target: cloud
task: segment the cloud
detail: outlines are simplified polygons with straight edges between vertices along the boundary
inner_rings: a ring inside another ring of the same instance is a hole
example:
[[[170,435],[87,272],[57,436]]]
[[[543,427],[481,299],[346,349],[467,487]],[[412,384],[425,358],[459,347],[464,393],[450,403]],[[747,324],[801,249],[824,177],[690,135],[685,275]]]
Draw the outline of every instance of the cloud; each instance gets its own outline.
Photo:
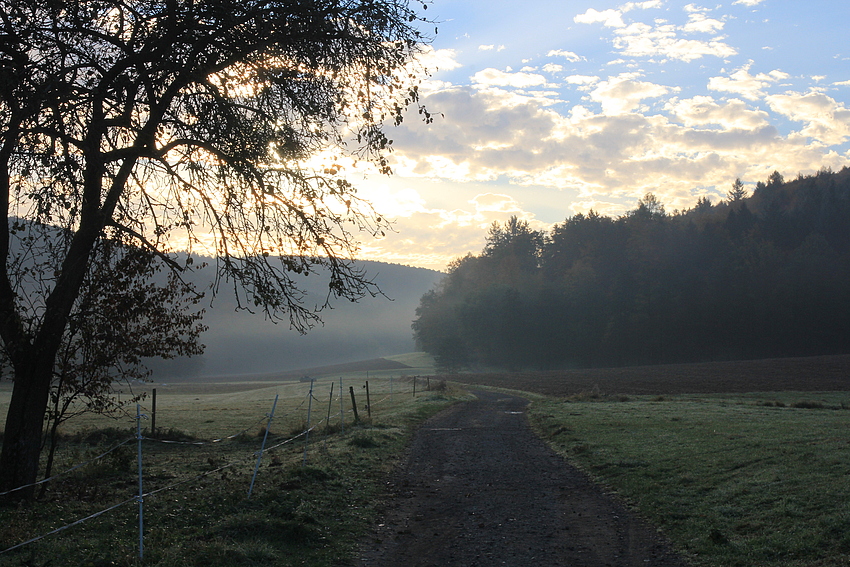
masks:
[[[806,81],[811,91],[789,92],[790,75],[777,69],[758,72],[756,62],[719,63],[710,59],[727,57],[737,53],[721,36],[729,19],[693,3],[667,21],[647,17],[647,23],[628,20],[652,2],[623,4],[616,9],[582,14],[600,24],[622,20],[624,25],[605,28],[620,67],[605,67],[605,60],[579,66],[586,59],[571,51],[542,49],[549,59],[529,58],[519,72],[508,68],[477,69],[468,86],[444,84],[423,91],[422,102],[436,117],[434,124],[424,124],[414,115],[392,131],[395,151],[389,158],[396,175],[387,183],[393,189],[366,195],[384,215],[398,219],[398,232],[364,244],[369,257],[440,268],[463,251],[480,252],[488,224],[516,215],[540,224],[592,209],[615,216],[634,208],[637,199],[647,192],[654,192],[669,210],[691,208],[699,195],[721,198],[736,176],[749,183],[765,179],[775,169],[787,175],[815,172],[824,167],[841,168],[850,158],[850,111],[842,96],[850,80],[815,66],[804,76],[793,77],[794,85]],[[454,51],[429,54],[455,68],[461,67]],[[664,60],[691,62],[704,58],[696,65],[670,64],[653,68],[640,56],[657,63]]]
[[[782,137],[773,123],[776,117],[750,106],[744,99],[716,100],[709,96],[663,100],[675,92],[672,88],[621,75],[599,83],[593,94],[604,108],[596,113],[584,105],[574,105],[565,113],[543,105],[535,98],[497,91],[457,88],[431,95],[425,103],[446,113],[446,122],[416,134],[396,136],[395,168],[399,175],[441,180],[445,183],[463,183],[499,180],[501,186],[542,186],[576,191],[583,201],[613,201],[640,197],[645,191],[657,192],[670,209],[694,206],[693,187],[724,187],[737,176],[753,181],[764,179],[772,171],[816,171],[825,165],[840,168],[845,158],[821,145],[807,143],[804,134],[830,140],[844,139],[850,128],[850,111],[821,93],[776,96],[769,99],[771,111],[805,123],[803,131]],[[655,114],[639,114],[627,111],[651,97],[663,99]],[[481,200],[482,210],[493,204],[493,200]],[[490,209],[506,210],[504,203]]]
[[[726,58],[737,54],[737,50],[725,43],[724,39],[719,37],[708,40],[685,39],[678,37],[678,32],[686,30],[672,25],[659,25],[654,27],[640,23],[635,23],[616,31],[618,36],[614,41],[614,46],[624,55],[631,57],[660,57],[674,59],[689,62],[707,56]],[[689,32],[697,31],[695,27],[689,30]]]
[[[575,122],[560,120],[548,110],[535,115],[524,108],[511,113],[498,112],[503,127],[476,128],[477,113],[473,111],[452,128],[452,142],[472,148],[455,153],[450,143],[439,159],[417,160],[414,147],[408,158],[424,166],[419,175],[433,187],[418,191],[408,187],[378,194],[372,200],[381,212],[392,211],[398,232],[388,232],[384,238],[363,241],[360,255],[374,259],[441,269],[451,260],[467,252],[479,253],[483,247],[487,228],[493,221],[503,222],[514,214],[541,229],[549,227],[520,201],[526,186],[558,188],[565,191],[563,201],[553,201],[546,209],[562,213],[559,219],[592,209],[614,217],[634,208],[636,200],[648,192],[654,192],[669,210],[693,207],[696,189],[721,197],[729,183],[738,176],[748,182],[763,180],[775,169],[785,172],[816,171],[825,164],[839,169],[844,161],[840,156],[791,137],[782,139],[770,125],[751,130],[701,130],[668,121],[664,117],[633,114],[606,116],[585,110],[574,112]],[[512,180],[510,185],[502,183],[496,191],[473,192],[458,208],[431,207],[427,203],[437,189],[463,195],[476,185],[476,180],[494,180],[504,178]],[[415,182],[415,177],[406,172],[393,183]],[[486,145],[501,146],[496,152],[486,149]]]
[[[625,25],[622,19],[622,14],[620,11],[612,9],[608,9],[601,12],[596,10],[597,9],[590,8],[583,14],[578,15],[573,18],[576,23],[583,23],[590,24],[599,22],[603,23],[606,27],[624,27]]]
[[[728,77],[710,77],[708,84],[708,89],[716,91],[729,92],[740,95],[749,100],[757,100],[765,96],[764,89],[771,84],[783,79],[787,79],[790,75],[778,70],[774,70],[768,73],[760,73],[756,75],[750,75],[749,70],[752,65],[752,61],[734,72]]]
[[[494,50],[499,51],[503,51],[506,47],[503,45],[496,46],[494,45],[479,45],[478,48],[479,51],[490,51]]]
[[[586,60],[585,58],[580,56],[575,53],[570,51],[560,50],[552,50],[547,53],[547,57],[562,57],[566,58],[569,62],[576,62]]]
[[[698,12],[690,14],[688,23],[681,29],[687,33],[700,33],[713,34],[719,32],[726,24],[718,19],[708,18],[704,13]]]
[[[461,63],[457,61],[457,51],[450,49],[441,49],[437,50],[430,46],[424,46],[418,54],[416,58],[416,64],[432,71],[436,70],[449,71],[462,67]]]
[[[600,81],[600,78],[596,76],[584,75],[572,75],[565,78],[567,84],[579,85],[578,88],[580,90],[589,90],[592,85],[594,85]]]
[[[620,6],[616,9],[608,9],[601,12],[595,9],[591,8],[584,13],[574,17],[575,23],[585,23],[589,24],[596,23],[602,23],[607,27],[624,27],[625,23],[623,22],[622,15],[633,10],[640,9],[644,10],[648,9],[661,7],[661,0],[651,0],[642,2],[628,2]]]
[[[763,2],[765,0],[735,0],[732,5],[739,5],[737,4],[748,6],[755,6]]]
[[[488,68],[476,73],[472,78],[473,83],[478,86],[504,86],[518,88],[526,88],[534,86],[544,86],[547,82],[544,76],[538,74],[523,72],[510,73],[501,71],[493,68]]]
[[[661,0],[649,0],[642,2],[629,2],[620,7],[625,12],[630,11],[636,9],[644,9],[659,8],[663,5]]]
[[[769,126],[769,116],[766,112],[748,107],[746,102],[739,99],[733,99],[719,103],[709,96],[697,96],[692,98],[683,100],[673,99],[667,103],[666,108],[670,113],[671,117],[681,122],[685,127],[716,127],[726,130],[755,130]]]
[[[547,230],[551,226],[536,219],[534,214],[524,209],[520,202],[510,195],[499,193],[479,193],[467,201],[467,207],[453,209],[431,208],[425,207],[425,201],[417,191],[408,187],[397,190],[381,185],[366,189],[366,196],[380,208],[380,212],[395,220],[397,230],[378,238],[365,238],[360,247],[360,256],[375,260],[408,264],[442,270],[452,260],[466,252],[479,253],[483,247],[487,229],[493,222],[503,223],[513,216],[529,222],[532,227],[539,230]],[[412,204],[402,213],[389,216],[387,204],[405,202]]]
[[[634,80],[633,75],[625,74],[617,77],[611,77],[606,81],[600,82],[590,94],[591,99],[601,104],[604,114],[620,114],[630,112],[640,107],[641,103],[644,99],[660,97],[675,89],[652,83]]]
[[[511,196],[502,194],[487,193],[479,194],[469,202],[474,205],[477,214],[483,217],[483,213],[504,213],[510,215],[518,213],[522,213],[522,209],[517,201]]]
[[[661,6],[661,2],[649,2],[635,3],[631,2],[614,9],[600,11],[590,9],[574,18],[577,23],[601,23],[605,26],[615,28],[614,47],[624,56],[639,58],[659,57],[689,62],[707,56],[726,58],[737,54],[737,50],[726,43],[725,38],[715,35],[725,27],[724,21],[706,16],[707,9],[691,4],[684,7],[684,11],[688,13],[688,22],[682,26],[673,25],[662,19],[654,19],[654,25],[641,22],[632,22],[628,24],[623,20],[623,14],[636,9],[657,8]],[[710,34],[715,36],[708,39],[681,38],[679,34]]]
[[[840,144],[850,139],[850,110],[830,97],[822,93],[812,92],[805,94],[791,93],[769,96],[765,99],[771,109],[778,113],[783,115],[794,121],[802,122],[806,125],[797,133],[801,136],[814,139],[829,145],[835,145]]]

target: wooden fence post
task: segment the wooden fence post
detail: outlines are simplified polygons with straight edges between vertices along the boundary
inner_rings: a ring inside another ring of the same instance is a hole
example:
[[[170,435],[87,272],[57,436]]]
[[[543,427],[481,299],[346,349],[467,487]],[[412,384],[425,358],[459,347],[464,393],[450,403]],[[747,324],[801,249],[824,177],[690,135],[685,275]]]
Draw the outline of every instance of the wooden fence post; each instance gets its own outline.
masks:
[[[368,379],[365,383],[366,395],[367,399],[367,403],[366,407],[369,420],[371,420],[371,406],[370,397],[369,384]]]
[[[333,399],[334,381],[331,381],[331,385],[328,409],[326,423],[326,434],[329,430],[330,426],[330,419]]]
[[[355,395],[353,386],[350,386],[349,391],[350,389],[350,395],[352,402],[352,407],[354,415],[355,421],[355,422],[359,422],[359,417],[357,409]]]
[[[157,438],[156,420],[157,392],[156,388],[152,388],[152,399],[151,422],[151,436],[155,438],[156,436]]]

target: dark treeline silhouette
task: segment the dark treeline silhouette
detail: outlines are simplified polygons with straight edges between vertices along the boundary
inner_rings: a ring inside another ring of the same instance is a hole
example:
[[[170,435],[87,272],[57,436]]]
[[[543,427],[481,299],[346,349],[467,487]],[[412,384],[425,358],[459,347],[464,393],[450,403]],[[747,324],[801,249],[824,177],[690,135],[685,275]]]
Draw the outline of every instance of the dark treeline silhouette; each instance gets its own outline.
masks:
[[[751,197],[737,179],[724,201],[714,205],[702,197],[693,209],[669,214],[652,193],[645,196],[634,210],[616,219],[592,213],[573,216],[546,233],[535,231],[518,218],[491,227],[483,252],[453,261],[441,283],[422,297],[413,328],[419,346],[435,356],[446,371],[480,364],[510,369],[614,366],[850,353],[850,168],[836,173],[826,170],[785,183],[779,172],[758,183]]]

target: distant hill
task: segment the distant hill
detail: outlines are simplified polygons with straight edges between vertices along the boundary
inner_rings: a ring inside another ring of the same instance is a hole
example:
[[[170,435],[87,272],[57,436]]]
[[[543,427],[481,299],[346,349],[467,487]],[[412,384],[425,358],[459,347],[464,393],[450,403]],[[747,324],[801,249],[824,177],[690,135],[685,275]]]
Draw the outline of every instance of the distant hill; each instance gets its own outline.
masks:
[[[236,310],[234,300],[224,291],[207,308],[204,322],[210,329],[200,338],[206,346],[206,353],[200,357],[170,361],[151,360],[146,363],[154,370],[154,379],[160,380],[198,376],[211,376],[277,373],[350,362],[354,360],[366,360],[415,351],[411,327],[420,298],[444,275],[434,270],[370,261],[359,261],[358,265],[375,281],[387,297],[367,297],[356,303],[339,300],[322,313],[323,326],[317,326],[305,335],[301,335],[284,322],[275,324],[259,313],[255,314]],[[300,279],[308,293],[305,305],[322,304],[327,293],[327,279],[320,276]],[[192,279],[200,289],[212,281],[212,268],[193,273]]]
[[[355,266],[378,286],[384,295],[368,296],[355,303],[336,299],[320,315],[324,325],[317,326],[304,336],[291,329],[287,321],[275,324],[260,313],[237,310],[233,292],[225,281],[215,298],[209,292],[199,306],[207,311],[202,322],[210,329],[200,337],[207,350],[203,356],[171,360],[147,359],[144,364],[152,369],[156,380],[191,377],[277,373],[380,358],[415,351],[411,324],[421,297],[441,279],[442,273],[432,270],[373,261],[358,261]],[[17,219],[22,227],[10,242],[11,258],[23,258],[30,275],[22,279],[19,290],[36,306],[42,300],[41,296],[52,282],[40,274],[57,261],[49,255],[67,245],[67,235],[60,228],[43,225],[30,225],[25,220]],[[327,298],[329,277],[319,268],[310,277],[291,275],[304,292],[303,305],[310,309],[323,304]],[[209,290],[215,278],[215,259],[193,255],[195,269],[182,276],[199,291]],[[164,284],[169,272],[165,269],[155,276],[157,284]],[[185,255],[177,254],[178,264],[185,264]]]
[[[238,382],[253,383],[307,380],[312,378],[320,381],[335,380],[342,377],[351,378],[354,374],[358,377],[395,377],[429,375],[435,374],[434,362],[433,358],[422,352],[412,352],[381,358],[346,362],[317,367],[249,374],[204,376],[202,379],[204,383]],[[175,382],[180,382],[179,377]]]

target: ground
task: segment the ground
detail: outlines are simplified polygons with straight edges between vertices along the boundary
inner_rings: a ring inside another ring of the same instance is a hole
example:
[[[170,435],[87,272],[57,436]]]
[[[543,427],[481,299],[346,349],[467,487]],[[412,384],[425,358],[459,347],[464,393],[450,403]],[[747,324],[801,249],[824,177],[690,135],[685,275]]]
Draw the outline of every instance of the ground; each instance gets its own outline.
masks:
[[[686,564],[656,530],[548,448],[529,428],[524,412],[528,401],[520,397],[474,390],[476,400],[457,404],[427,421],[416,433],[406,465],[389,481],[383,519],[363,545],[359,566],[449,567],[559,565],[579,567],[632,566],[681,567]]]
[[[507,388],[555,396],[565,397],[581,393],[598,393],[602,395],[666,395],[700,393],[734,393],[790,391],[850,391],[850,355],[816,357],[773,359],[597,369],[566,370],[546,372],[523,372],[492,374],[460,374],[449,377],[453,381]]]

